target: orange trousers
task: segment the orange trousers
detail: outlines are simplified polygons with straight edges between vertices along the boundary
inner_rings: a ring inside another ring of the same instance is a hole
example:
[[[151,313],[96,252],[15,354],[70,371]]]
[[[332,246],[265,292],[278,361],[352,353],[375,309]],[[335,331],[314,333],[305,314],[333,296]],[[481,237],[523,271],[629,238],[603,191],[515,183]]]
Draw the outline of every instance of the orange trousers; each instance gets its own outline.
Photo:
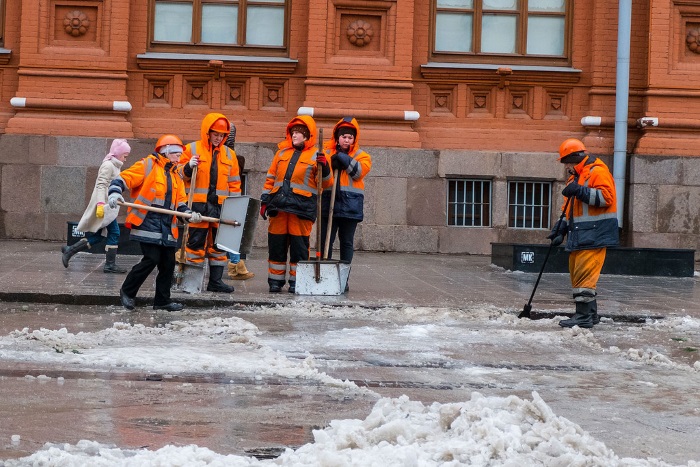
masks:
[[[296,282],[296,268],[298,261],[304,261],[309,259],[310,250],[309,239],[313,225],[313,221],[300,218],[296,215],[280,211],[276,216],[269,218],[268,237],[268,283],[276,282],[282,286],[286,280],[287,262],[289,257],[289,282]]]
[[[605,259],[606,255],[606,248],[597,248],[599,249],[580,250],[571,252],[569,256],[569,269],[573,295],[575,301],[580,302],[589,302],[595,300],[597,295],[596,288]]]

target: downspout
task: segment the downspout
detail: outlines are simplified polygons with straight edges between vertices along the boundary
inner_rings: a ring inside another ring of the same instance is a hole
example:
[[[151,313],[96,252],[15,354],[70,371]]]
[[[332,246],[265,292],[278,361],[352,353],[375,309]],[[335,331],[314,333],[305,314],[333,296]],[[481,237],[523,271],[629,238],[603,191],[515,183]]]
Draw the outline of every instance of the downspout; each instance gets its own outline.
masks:
[[[631,26],[632,0],[619,0],[618,42],[617,47],[616,94],[616,107],[615,116],[613,174],[616,188],[617,204],[617,215],[619,227],[623,228],[625,193],[626,189],[627,139],[629,92],[630,48]]]

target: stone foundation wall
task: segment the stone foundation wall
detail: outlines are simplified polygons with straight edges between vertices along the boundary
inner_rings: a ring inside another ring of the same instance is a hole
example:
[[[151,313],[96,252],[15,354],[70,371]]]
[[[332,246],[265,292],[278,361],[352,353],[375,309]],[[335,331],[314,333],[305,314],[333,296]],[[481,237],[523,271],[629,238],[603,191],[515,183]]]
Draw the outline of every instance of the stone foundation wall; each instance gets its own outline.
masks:
[[[365,220],[359,225],[356,235],[356,248],[362,250],[488,255],[491,251],[491,243],[546,243],[547,230],[508,229],[508,180],[552,181],[555,200],[563,186],[564,172],[554,153],[514,153],[446,150],[440,151],[366,147],[373,159],[373,168],[366,181]],[[10,135],[0,135],[0,238],[66,241],[66,222],[79,220],[90,198],[98,168],[111,143],[111,139],[95,138]],[[677,157],[633,156],[629,162],[629,200],[625,219],[624,246],[698,249],[700,222],[697,206],[700,199],[700,169],[694,158]],[[488,228],[446,227],[446,179],[451,177],[476,177],[492,180],[492,226]],[[275,144],[236,144],[237,152],[246,158],[248,194],[259,199],[267,170],[276,149]],[[129,140],[132,150],[127,166],[152,152],[155,140]],[[265,246],[267,241],[267,222],[259,220],[255,246]],[[552,211],[553,221],[559,216],[559,204],[557,200]],[[612,168],[612,158],[603,158]]]

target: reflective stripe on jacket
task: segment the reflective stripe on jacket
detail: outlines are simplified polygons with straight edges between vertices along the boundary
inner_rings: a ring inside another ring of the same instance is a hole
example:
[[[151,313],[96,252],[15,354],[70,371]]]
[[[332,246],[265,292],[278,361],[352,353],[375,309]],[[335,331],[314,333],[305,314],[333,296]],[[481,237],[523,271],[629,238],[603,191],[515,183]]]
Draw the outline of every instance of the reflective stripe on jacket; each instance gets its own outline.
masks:
[[[235,152],[221,143],[218,148],[211,148],[209,141],[209,129],[214,122],[220,118],[225,118],[224,114],[210,113],[203,119],[200,129],[200,140],[187,144],[178,164],[178,172],[185,181],[186,185],[186,193],[189,194],[192,170],[188,163],[193,156],[197,155],[199,159],[197,174],[195,182],[193,203],[206,203],[210,185],[210,175],[214,149],[217,149],[216,169],[217,174],[215,188],[218,204],[222,204],[224,199],[229,196],[241,196],[241,181],[240,172]]]
[[[567,236],[566,251],[571,251],[615,246],[619,245],[619,236],[617,216],[617,203],[614,179],[607,166],[598,157],[594,160],[589,156],[574,168],[578,174],[578,184],[590,188],[590,195],[586,203],[574,197],[567,213],[568,234]],[[566,183],[572,182],[575,177],[571,176]]]
[[[335,181],[337,185],[333,213],[333,217],[354,219],[359,221],[363,221],[364,190],[365,186],[364,181],[365,176],[370,172],[372,165],[371,156],[359,147],[360,128],[355,118],[349,122],[342,118],[334,127],[331,139],[324,143],[324,151],[330,161],[337,152],[337,141],[335,137],[338,128],[342,125],[346,126],[351,125],[355,128],[356,132],[355,138],[348,152],[351,162],[345,170],[339,171],[339,180]],[[331,194],[329,189],[323,193],[322,211],[326,217],[329,212],[330,198]]]
[[[118,193],[122,194],[124,190],[129,190],[134,203],[147,206],[161,207],[182,212],[187,211],[184,183],[176,171],[176,165],[171,163],[166,157],[156,154],[152,154],[137,162],[114,179],[110,185],[109,194]],[[159,244],[167,246],[176,246],[178,237],[177,220],[175,215],[157,213],[129,207],[127,214],[126,226],[131,229],[130,237],[137,241]]]
[[[316,144],[317,140],[315,123],[311,117],[302,116],[293,118],[286,128],[287,139],[278,145],[279,149],[275,155],[268,170],[261,198],[261,202],[268,205],[270,211],[278,210],[295,214],[305,219],[315,221],[317,216],[317,175],[318,165],[316,161]],[[304,147],[300,152],[293,148],[289,129],[293,126],[300,123],[306,125],[310,132],[310,137],[305,143]],[[333,181],[332,172],[328,176],[322,178],[322,188],[326,189],[332,187]],[[288,175],[288,170],[292,164],[294,169]]]

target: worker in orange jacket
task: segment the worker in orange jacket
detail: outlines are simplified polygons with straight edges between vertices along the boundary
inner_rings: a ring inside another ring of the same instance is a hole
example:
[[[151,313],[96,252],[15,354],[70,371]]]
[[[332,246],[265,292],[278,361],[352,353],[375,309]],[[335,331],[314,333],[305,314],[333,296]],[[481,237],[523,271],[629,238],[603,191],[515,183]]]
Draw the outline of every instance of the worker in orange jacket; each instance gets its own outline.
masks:
[[[120,289],[120,299],[126,309],[131,310],[135,309],[135,298],[141,286],[156,266],[158,271],[155,283],[156,287],[153,308],[174,311],[184,309],[182,304],[171,301],[170,296],[173,275],[176,263],[175,256],[177,249],[178,230],[176,216],[128,207],[126,225],[130,230],[130,239],[139,242],[143,257],[130,271]],[[182,141],[176,135],[168,134],[159,138],[154,153],[132,165],[129,169],[123,171],[110,183],[108,191],[108,203],[111,208],[117,208],[119,202],[124,202],[123,193],[129,189],[135,204],[168,209],[191,214],[191,218],[185,219],[194,222],[201,221],[201,215],[188,210],[184,183],[176,171],[178,161],[183,150]]]
[[[179,163],[179,172],[185,181],[187,192],[194,190],[192,210],[208,217],[220,218],[222,203],[226,197],[241,195],[241,181],[240,172],[235,152],[223,144],[231,128],[229,120],[221,113],[209,113],[203,119],[200,130],[200,140],[190,143],[186,146]],[[204,267],[205,256],[208,258],[209,271],[209,279],[206,290],[213,292],[232,293],[235,289],[222,281],[224,270],[228,263],[227,253],[218,249],[215,244],[218,223],[201,222],[189,224],[189,235],[185,250],[187,264]],[[192,176],[195,166],[197,170],[194,186],[192,186]]]
[[[331,161],[331,167],[338,172],[338,179],[334,181],[336,189],[331,226],[331,232],[328,250],[328,259],[332,257],[333,244],[337,234],[340,244],[340,261],[351,264],[354,254],[354,237],[357,225],[364,218],[364,179],[371,169],[372,165],[371,156],[359,147],[360,128],[356,118],[346,117],[336,123],[333,129],[332,137],[324,143],[324,152]],[[331,191],[326,189],[322,196],[322,250],[325,251],[329,218]],[[345,292],[349,291],[349,286],[346,282]]]
[[[317,130],[315,121],[309,116],[297,116],[290,121],[286,129],[286,139],[278,145],[278,149],[268,170],[261,198],[261,216],[267,220],[269,215],[268,240],[268,283],[270,293],[279,293],[285,284],[287,269],[289,269],[289,293],[295,293],[297,262],[309,259],[310,247],[309,237],[317,215],[317,175],[320,165],[322,172],[322,188],[332,187],[333,180],[328,161],[323,153],[316,150]]]
[[[607,247],[619,245],[619,230],[617,218],[617,203],[614,179],[607,166],[598,158],[591,157],[580,140],[571,138],[564,141],[559,148],[559,161],[564,164],[568,175],[567,185],[561,193],[566,199],[561,210],[566,210],[565,221],[557,223],[548,237],[554,247],[560,245],[567,235],[566,251],[570,251],[569,260],[569,267],[573,296],[577,310],[571,319],[561,320],[558,324],[563,327],[574,327],[591,328],[600,321],[597,311],[597,297],[596,286],[605,260]]]

